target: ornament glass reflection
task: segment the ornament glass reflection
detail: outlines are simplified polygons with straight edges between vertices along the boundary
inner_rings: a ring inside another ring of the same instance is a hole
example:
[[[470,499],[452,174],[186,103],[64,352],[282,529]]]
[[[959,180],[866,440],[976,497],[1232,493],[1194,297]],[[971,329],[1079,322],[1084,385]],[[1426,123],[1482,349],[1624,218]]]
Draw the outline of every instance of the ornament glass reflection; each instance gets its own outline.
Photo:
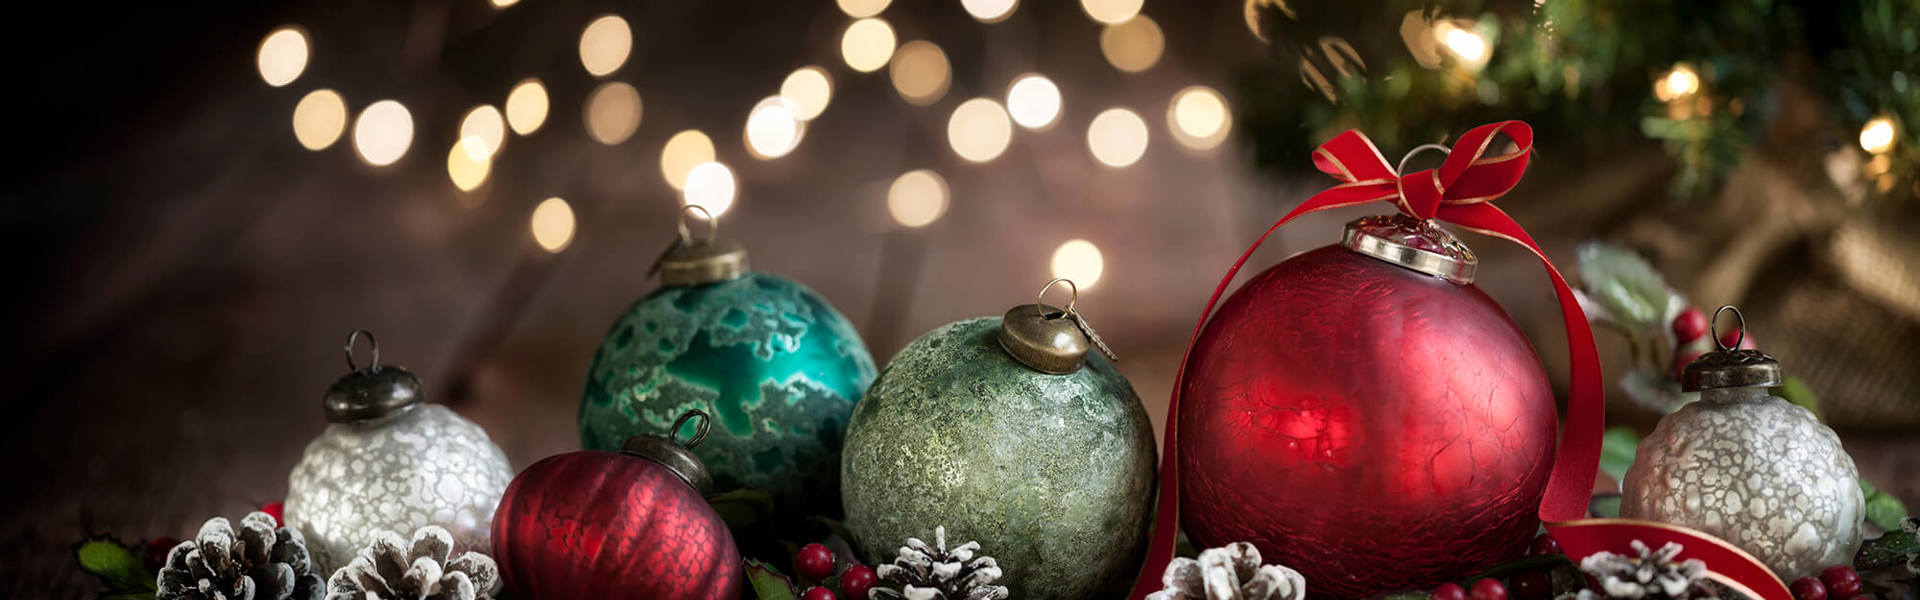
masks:
[[[976,318],[945,325],[908,344],[890,363],[858,407],[849,429],[843,472],[848,527],[871,563],[886,563],[902,539],[932,539],[940,525],[955,538],[975,540],[993,552],[1013,598],[1106,598],[1122,594],[1145,549],[1153,493],[1155,448],[1150,422],[1129,382],[1093,347],[1103,347],[1069,305],[1067,310],[1026,303],[997,318]]]
[[[372,334],[357,330],[349,337],[347,349],[350,372],[334,383],[325,396],[324,407],[330,426],[307,446],[304,456],[290,474],[285,513],[287,524],[305,533],[313,558],[325,572],[346,565],[379,531],[413,531],[432,524],[449,530],[461,551],[490,552],[490,525],[497,504],[513,473],[505,456],[481,428],[442,405],[423,403],[419,380],[403,367],[379,364],[377,344],[373,348],[372,364],[364,369],[353,365],[352,344],[363,333],[373,343]]]
[[[1623,484],[1622,516],[1677,524],[1710,533],[1754,555],[1785,582],[1820,573],[1825,566],[1849,564],[1861,543],[1865,509],[1856,468],[1835,434],[1808,410],[1767,392],[1783,383],[1779,362],[1759,351],[1740,349],[1738,342],[1700,356],[1686,366],[1682,379],[1684,390],[1700,392],[1700,399],[1663,418],[1653,432],[1642,441]],[[1723,312],[1739,313],[1729,305],[1715,312],[1716,321]]]
[[[1538,526],[1537,508],[1545,489],[1555,439],[1556,417],[1551,387],[1530,343],[1501,308],[1471,283],[1477,260],[1465,246],[1430,222],[1399,215],[1351,222],[1342,243],[1299,254],[1257,275],[1226,299],[1196,340],[1187,363],[1177,433],[1181,475],[1181,524],[1199,546],[1251,541],[1268,559],[1301,571],[1318,597],[1348,598],[1459,579],[1520,553]]]
[[[794,281],[748,270],[742,247],[714,236],[692,238],[682,220],[679,237],[656,266],[664,286],[633,304],[612,328],[593,358],[580,411],[581,438],[586,449],[614,450],[632,435],[659,430],[688,410],[698,409],[715,415],[711,438],[695,452],[711,471],[718,490],[749,486],[771,490],[782,508],[811,509],[813,513],[838,513],[838,468],[844,429],[854,406],[876,374],[871,357],[851,323],[813,291]]]

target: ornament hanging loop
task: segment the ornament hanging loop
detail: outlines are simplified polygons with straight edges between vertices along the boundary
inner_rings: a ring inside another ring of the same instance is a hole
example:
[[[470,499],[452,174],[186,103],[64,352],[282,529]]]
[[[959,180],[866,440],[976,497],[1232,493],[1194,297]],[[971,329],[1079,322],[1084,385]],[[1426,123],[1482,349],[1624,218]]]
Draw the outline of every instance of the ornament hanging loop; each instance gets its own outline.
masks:
[[[361,370],[354,360],[354,347],[358,339],[363,335],[367,340],[370,348],[371,358],[368,369],[374,372],[380,371],[379,352],[377,341],[372,333],[365,329],[356,329],[351,332],[343,349],[345,354],[346,361],[350,371],[357,371]]]
[[[1396,166],[1396,172],[1404,175],[1406,171],[1406,165],[1408,161],[1422,152],[1429,150],[1438,150],[1444,155],[1450,156],[1451,150],[1443,144],[1431,143],[1418,146],[1410,150],[1400,161]]]
[[[705,239],[708,243],[717,239],[718,226],[717,217],[705,207],[697,204],[685,204],[678,215],[677,226],[680,244],[684,246],[692,243],[692,237],[687,218],[691,213],[697,211],[705,222],[709,224],[709,229]]]
[[[1040,291],[1036,298],[1035,307],[1041,314],[1043,318],[1052,319],[1077,314],[1075,310],[1078,294],[1077,285],[1070,279],[1063,277],[1056,277],[1048,282]],[[1069,301],[1060,315],[1049,315],[1045,312],[1044,295],[1056,285],[1064,282],[1068,286],[1070,293]]]
[[[1739,348],[1743,344],[1746,325],[1744,316],[1738,308],[1732,305],[1724,305],[1715,312],[1710,325],[1710,332],[1717,347],[1722,351],[1726,351]],[[1738,324],[1736,330],[1739,334],[1731,347],[1722,342],[1722,338],[1718,328],[1718,320],[1723,312],[1732,312]]]
[[[712,418],[705,412],[695,408],[684,413],[674,422],[669,431],[669,439],[684,448],[690,450],[702,443],[709,433]],[[678,434],[684,424],[696,417],[700,418],[695,433],[690,440],[682,442],[677,439]]]

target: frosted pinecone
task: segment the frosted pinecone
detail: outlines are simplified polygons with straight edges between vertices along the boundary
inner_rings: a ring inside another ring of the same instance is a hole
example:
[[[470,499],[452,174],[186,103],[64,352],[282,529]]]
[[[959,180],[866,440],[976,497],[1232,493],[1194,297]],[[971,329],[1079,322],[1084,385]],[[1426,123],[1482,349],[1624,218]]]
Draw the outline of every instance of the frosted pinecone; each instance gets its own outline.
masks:
[[[1641,541],[1633,540],[1632,547],[1639,557],[1635,558],[1608,552],[1599,552],[1581,560],[1580,568],[1599,582],[1600,590],[1580,590],[1578,600],[1635,600],[1682,599],[1714,596],[1704,562],[1692,559],[1676,563],[1672,560],[1682,551],[1681,545],[1670,541],[1657,551],[1652,551]]]
[[[393,531],[379,531],[370,545],[360,550],[351,562],[333,573],[327,583],[326,600],[490,600],[500,584],[497,565],[485,554],[470,551],[452,557],[453,536],[442,527],[429,525],[415,532],[410,543]]]
[[[944,525],[935,528],[936,544],[931,547],[918,538],[909,538],[893,563],[877,566],[876,573],[881,580],[902,586],[898,591],[877,586],[868,594],[871,600],[887,598],[913,600],[1003,600],[1009,597],[1009,590],[1003,586],[989,585],[1003,574],[993,557],[974,555],[982,548],[978,542],[971,541],[949,550],[947,546]]]
[[[1305,599],[1306,581],[1299,572],[1283,566],[1262,564],[1258,549],[1249,543],[1239,542],[1201,552],[1197,560],[1183,557],[1172,559],[1163,575],[1164,588],[1147,596],[1147,600],[1301,600]]]
[[[228,518],[216,517],[205,522],[194,539],[181,542],[171,550],[156,579],[155,600],[320,600],[324,584],[318,575],[311,572],[312,564],[302,536],[297,530],[278,526],[270,514],[255,511],[242,518],[237,533]]]

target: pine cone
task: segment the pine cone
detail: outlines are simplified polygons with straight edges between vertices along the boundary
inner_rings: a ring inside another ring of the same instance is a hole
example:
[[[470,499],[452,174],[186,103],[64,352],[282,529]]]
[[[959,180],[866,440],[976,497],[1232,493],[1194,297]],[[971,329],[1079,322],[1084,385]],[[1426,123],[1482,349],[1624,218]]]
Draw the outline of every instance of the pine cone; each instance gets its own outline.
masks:
[[[1284,566],[1262,564],[1258,549],[1245,541],[1202,551],[1198,559],[1176,558],[1170,562],[1163,576],[1164,589],[1150,594],[1147,600],[1301,600],[1305,599],[1306,581],[1300,573]]]
[[[1578,600],[1598,600],[1605,599],[1636,600],[1681,599],[1711,597],[1715,595],[1711,582],[1705,578],[1707,571],[1703,561],[1692,559],[1676,563],[1672,560],[1683,550],[1680,544],[1669,542],[1657,551],[1651,551],[1642,541],[1634,540],[1631,546],[1640,557],[1634,558],[1608,552],[1599,552],[1581,560],[1580,569],[1599,581],[1600,591],[1580,590]]]
[[[1003,600],[1009,597],[1009,590],[1003,586],[989,585],[1003,575],[994,558],[987,556],[973,557],[981,548],[980,543],[971,541],[949,550],[946,546],[944,525],[935,529],[936,544],[932,548],[918,538],[909,538],[892,564],[877,566],[876,573],[881,580],[903,586],[899,590],[877,587],[869,592],[870,600],[888,598],[912,600]]]
[[[155,600],[318,600],[322,599],[323,581],[311,569],[312,565],[302,535],[292,528],[277,527],[272,515],[256,511],[243,517],[237,535],[228,518],[218,517],[207,520],[193,540],[183,541],[171,550],[157,577]]]
[[[454,537],[440,526],[428,526],[415,531],[410,544],[394,531],[383,531],[346,566],[334,572],[327,582],[326,600],[490,600],[500,584],[497,565],[488,555],[470,551],[450,558]]]

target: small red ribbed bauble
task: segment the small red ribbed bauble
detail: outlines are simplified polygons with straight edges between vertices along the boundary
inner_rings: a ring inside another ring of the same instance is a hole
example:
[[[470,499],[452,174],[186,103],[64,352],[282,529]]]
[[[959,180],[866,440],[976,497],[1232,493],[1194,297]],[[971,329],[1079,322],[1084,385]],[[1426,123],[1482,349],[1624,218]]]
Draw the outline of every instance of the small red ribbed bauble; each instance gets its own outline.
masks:
[[[1272,561],[1301,571],[1315,598],[1356,598],[1403,588],[1426,588],[1466,576],[1523,552],[1534,533],[1554,449],[1557,415],[1549,382],[1530,344],[1503,310],[1475,286],[1432,276],[1336,245],[1299,254],[1259,274],[1225,300],[1192,349],[1182,390],[1178,435],[1182,526],[1201,548],[1248,540]]]
[[[492,529],[494,554],[511,597],[547,600],[597,600],[616,598],[659,600],[732,600],[739,597],[743,575],[740,555],[725,523],[704,499],[702,488],[712,481],[691,453],[664,437],[643,436],[631,439],[623,452],[581,451],[550,457],[527,468],[510,483],[496,512]]]

